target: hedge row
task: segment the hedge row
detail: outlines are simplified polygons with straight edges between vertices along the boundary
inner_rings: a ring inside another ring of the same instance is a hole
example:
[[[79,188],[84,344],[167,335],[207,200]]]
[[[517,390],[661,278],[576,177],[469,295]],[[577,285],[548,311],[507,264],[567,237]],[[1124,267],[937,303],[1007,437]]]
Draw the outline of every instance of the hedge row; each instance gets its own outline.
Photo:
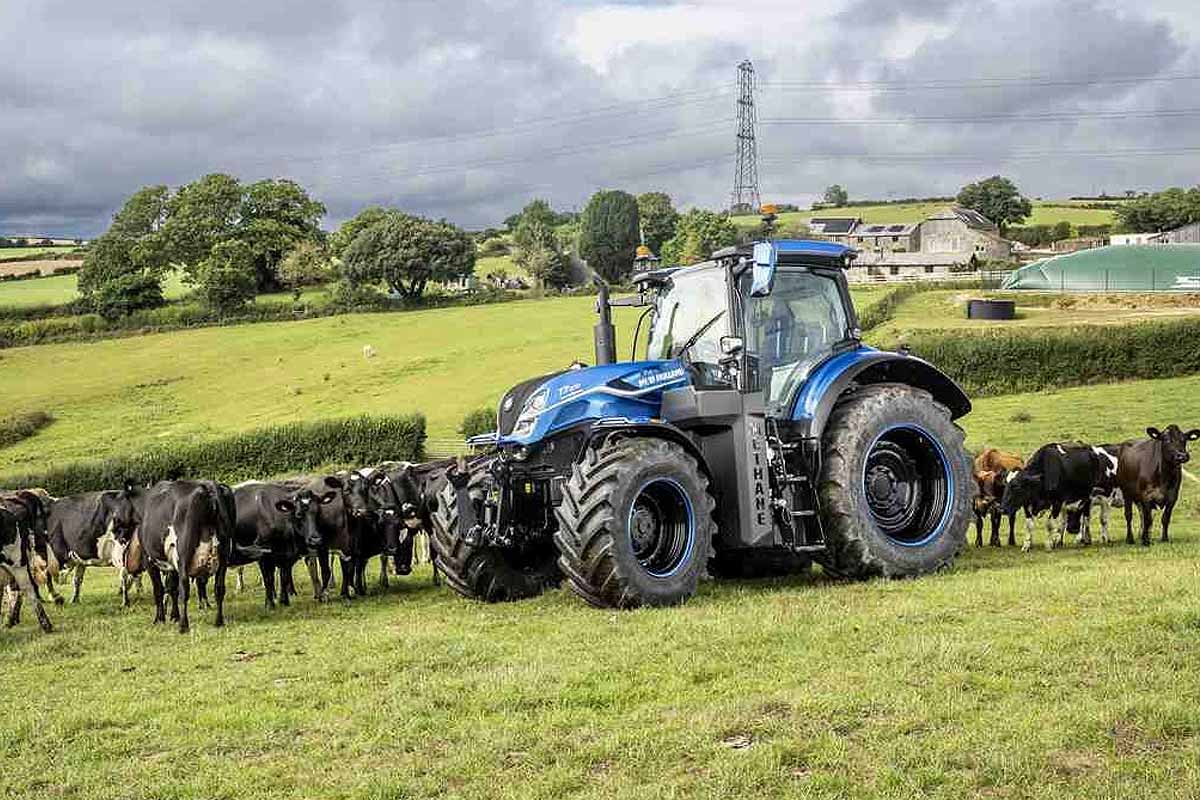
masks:
[[[923,331],[910,334],[906,341],[913,353],[935,364],[956,380],[970,396],[992,396],[1125,380],[1175,377],[1200,373],[1200,319],[1178,319],[1173,321],[1065,328],[1005,329],[974,332],[954,331]]]
[[[295,423],[256,430],[202,443],[159,448],[132,455],[70,464],[40,473],[0,476],[0,488],[42,487],[57,496],[120,487],[127,479],[141,485],[170,479],[212,479],[231,484],[247,480],[308,472],[332,465],[362,465],[391,460],[421,460],[424,456],[425,420],[423,416],[362,416],[308,423]]]
[[[6,447],[28,438],[53,421],[53,416],[43,411],[32,411],[0,418],[0,448]]]

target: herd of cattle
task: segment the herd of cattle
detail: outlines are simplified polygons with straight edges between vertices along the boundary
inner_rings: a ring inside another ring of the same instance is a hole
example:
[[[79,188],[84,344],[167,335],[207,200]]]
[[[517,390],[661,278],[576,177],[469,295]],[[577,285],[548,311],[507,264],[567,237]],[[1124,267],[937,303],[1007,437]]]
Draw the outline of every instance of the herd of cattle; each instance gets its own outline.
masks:
[[[53,581],[74,571],[73,603],[77,602],[87,566],[116,566],[124,604],[128,606],[130,586],[148,572],[153,589],[156,623],[166,621],[165,599],[170,597],[170,617],[183,633],[189,629],[188,605],[193,580],[200,606],[208,606],[207,584],[214,581],[215,625],[223,625],[226,573],[258,562],[268,608],[287,603],[296,592],[292,577],[296,563],[305,559],[317,601],[324,600],[333,583],[330,555],[341,562],[341,596],[365,594],[367,561],[381,557],[380,585],[387,586],[389,565],[398,576],[411,573],[416,536],[430,536],[437,493],[453,475],[453,459],[422,464],[391,462],[368,468],[273,482],[249,482],[233,487],[211,481],[163,481],[145,489],[133,486],[54,499],[41,489],[0,493],[0,615],[9,627],[17,623],[23,599],[28,598],[43,630],[52,630],[38,588],[45,587],[58,605],[64,602]],[[1127,543],[1133,544],[1133,506],[1141,511],[1141,543],[1148,546],[1154,509],[1162,509],[1162,541],[1168,541],[1172,513],[1179,496],[1188,443],[1200,438],[1200,430],[1163,429],[1147,428],[1148,438],[1099,447],[1076,442],[1044,444],[1027,462],[990,447],[976,458],[976,546],[982,546],[985,518],[991,522],[990,544],[999,547],[1001,518],[1008,518],[1008,544],[1014,545],[1015,516],[1023,511],[1027,522],[1023,550],[1031,548],[1035,517],[1047,512],[1047,548],[1061,545],[1067,531],[1081,544],[1090,544],[1089,522],[1092,505],[1100,507],[1101,539],[1107,544],[1109,507],[1124,505]]]
[[[45,587],[58,605],[64,603],[53,582],[61,574],[74,570],[73,604],[78,601],[85,570],[90,566],[117,567],[123,601],[128,606],[130,586],[148,572],[153,589],[156,623],[166,621],[164,599],[170,597],[170,617],[183,633],[189,629],[188,605],[193,581],[200,606],[208,606],[207,585],[214,581],[215,625],[223,625],[226,573],[229,568],[239,569],[257,561],[261,573],[267,607],[287,604],[296,591],[292,579],[293,567],[305,559],[317,601],[324,600],[333,582],[330,555],[341,562],[341,596],[365,595],[367,561],[381,556],[380,584],[387,587],[389,564],[398,576],[411,573],[416,536],[431,533],[432,499],[455,463],[450,460],[421,464],[390,462],[374,467],[273,482],[249,482],[232,487],[212,481],[167,480],[144,489],[127,484],[123,489],[53,498],[40,489],[0,493],[0,583],[4,584],[0,613],[9,628],[18,622],[23,597],[29,600],[43,630],[53,629],[41,600],[39,587]]]
[[[1110,507],[1124,506],[1127,544],[1133,544],[1133,508],[1140,509],[1141,544],[1149,546],[1154,509],[1161,509],[1161,539],[1168,542],[1171,517],[1180,493],[1184,464],[1189,461],[1188,443],[1200,438],[1200,428],[1185,432],[1173,424],[1162,430],[1147,427],[1148,438],[1096,446],[1075,442],[1044,444],[1027,462],[993,448],[986,449],[975,459],[974,470],[978,492],[975,503],[976,546],[983,546],[984,519],[990,518],[990,545],[1000,546],[1000,519],[1008,518],[1008,545],[1015,545],[1014,528],[1016,513],[1023,510],[1027,528],[1022,550],[1028,551],[1033,545],[1034,518],[1046,511],[1047,549],[1062,545],[1065,531],[1074,535],[1078,544],[1090,544],[1090,515],[1093,504],[1099,507],[1102,541],[1107,545]]]

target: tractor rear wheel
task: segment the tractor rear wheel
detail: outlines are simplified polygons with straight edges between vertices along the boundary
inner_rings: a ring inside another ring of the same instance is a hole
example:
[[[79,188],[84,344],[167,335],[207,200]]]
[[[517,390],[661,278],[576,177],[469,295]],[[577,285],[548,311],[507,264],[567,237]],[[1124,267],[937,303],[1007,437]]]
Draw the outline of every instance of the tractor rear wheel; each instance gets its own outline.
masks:
[[[434,533],[431,542],[437,566],[452,589],[464,597],[489,603],[511,601],[533,597],[558,584],[561,578],[556,564],[557,552],[548,538],[544,545],[524,549],[502,548],[482,544],[470,545],[465,540],[465,531],[459,531],[457,498],[454,488],[448,482],[439,493],[437,507],[433,513]],[[486,468],[476,468],[471,474],[468,489],[471,500],[480,506],[494,485],[494,479]]]
[[[715,503],[708,490],[708,482],[695,459],[680,446],[660,439],[612,439],[598,448],[588,450],[582,462],[575,465],[563,489],[563,500],[556,510],[560,527],[554,538],[560,552],[559,564],[572,590],[596,607],[625,608],[679,604],[693,595],[710,554],[715,525],[711,518]]]
[[[828,548],[816,558],[828,572],[850,578],[913,576],[933,572],[950,565],[965,543],[975,491],[970,460],[964,448],[962,430],[951,421],[949,411],[924,391],[904,384],[876,384],[860,389],[836,407],[825,429],[819,490]]]

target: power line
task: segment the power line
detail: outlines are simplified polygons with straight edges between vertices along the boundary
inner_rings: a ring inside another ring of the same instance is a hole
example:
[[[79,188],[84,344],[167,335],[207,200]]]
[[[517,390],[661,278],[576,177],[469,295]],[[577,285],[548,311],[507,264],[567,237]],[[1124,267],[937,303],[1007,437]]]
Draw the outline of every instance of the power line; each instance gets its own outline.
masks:
[[[915,153],[885,152],[801,153],[792,158],[769,159],[767,163],[778,165],[794,164],[799,160],[830,160],[853,159],[868,162],[890,162],[903,163],[937,161],[942,162],[954,162],[969,161],[973,163],[1020,160],[1036,160],[1048,158],[1115,158],[1173,156],[1200,154],[1200,147],[1179,147],[1175,148],[1140,148],[1093,150],[1020,151],[1009,153],[995,153],[937,152]]]
[[[944,80],[907,81],[903,80],[851,81],[787,80],[761,82],[759,85],[767,89],[777,89],[785,91],[900,91],[1009,88],[1013,86],[1032,87],[1068,87],[1196,81],[1200,81],[1200,74],[1112,76],[1066,79],[1040,75]]]
[[[760,125],[779,126],[808,125],[843,125],[866,126],[944,123],[955,124],[976,124],[1002,122],[1052,122],[1086,120],[1109,120],[1187,117],[1200,115],[1200,108],[1141,111],[1049,112],[1042,114],[1015,113],[1011,114],[982,114],[966,116],[956,115],[930,116],[918,116],[903,118],[776,118],[760,120]]]

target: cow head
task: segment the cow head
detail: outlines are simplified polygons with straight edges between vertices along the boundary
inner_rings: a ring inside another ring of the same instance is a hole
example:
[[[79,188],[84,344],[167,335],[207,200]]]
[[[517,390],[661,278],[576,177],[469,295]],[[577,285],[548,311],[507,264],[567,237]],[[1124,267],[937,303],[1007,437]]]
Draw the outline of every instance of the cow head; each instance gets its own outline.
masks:
[[[127,481],[121,491],[105,492],[102,496],[101,501],[104,507],[105,517],[115,539],[122,544],[128,543],[141,521],[135,501],[139,495],[139,491],[135,485]]]
[[[376,514],[383,537],[385,554],[391,556],[397,554],[400,546],[417,531],[424,527],[420,487],[412,474],[411,465],[401,464],[385,471],[386,482],[381,485],[375,495],[378,499]]]
[[[1180,465],[1186,463],[1190,460],[1190,455],[1187,451],[1188,442],[1194,441],[1200,437],[1200,429],[1194,429],[1185,433],[1176,424],[1172,424],[1162,431],[1154,427],[1147,428],[1148,436],[1159,443],[1163,460],[1167,465]]]
[[[344,497],[347,514],[355,521],[360,523],[366,520],[371,516],[376,500],[374,496],[389,480],[384,472],[377,470],[352,470],[346,474]]]
[[[1012,514],[1018,510],[1035,504],[1042,491],[1044,482],[1043,475],[1024,470],[1009,473],[1005,476],[1000,508],[1005,515]]]
[[[331,513],[331,509],[343,500],[344,483],[335,476],[327,476],[312,486],[297,493],[294,497],[296,513],[299,517],[301,535],[305,545],[310,548],[317,548],[325,544],[321,522],[321,515]]]

